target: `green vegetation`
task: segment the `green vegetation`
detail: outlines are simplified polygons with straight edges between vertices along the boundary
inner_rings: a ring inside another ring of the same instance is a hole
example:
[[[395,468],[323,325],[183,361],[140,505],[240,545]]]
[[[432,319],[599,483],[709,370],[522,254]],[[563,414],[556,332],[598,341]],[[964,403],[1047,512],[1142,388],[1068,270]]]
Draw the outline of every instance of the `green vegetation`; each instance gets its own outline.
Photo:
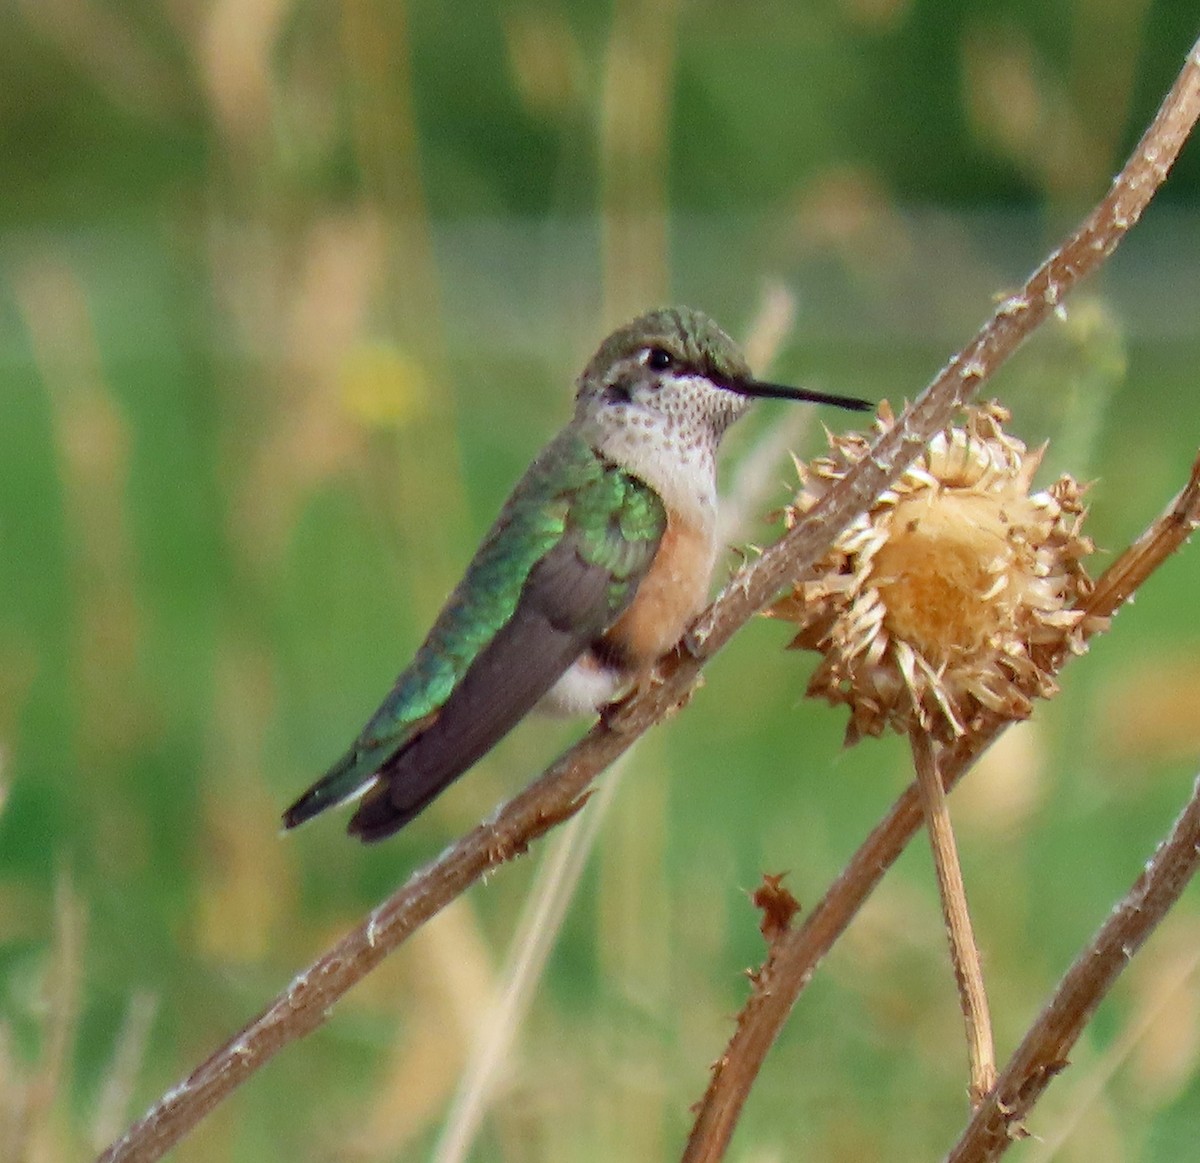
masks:
[[[512,483],[569,411],[569,383],[608,326],[661,299],[693,303],[744,335],[769,284],[786,285],[798,312],[772,376],[870,398],[909,399],[1106,186],[1172,80],[1195,34],[1195,7],[1177,0],[989,5],[867,0],[822,5],[644,0],[486,4],[27,2],[0,13],[0,988],[0,1160],[87,1158],[221,1043],[366,910],[541,769],[582,727],[531,720],[391,843],[364,850],[328,818],[281,838],[278,812],[340,753],[411,653]],[[783,651],[788,628],[762,620],[723,652],[691,706],[645,740],[629,761],[471,1159],[646,1161],[673,1159],[763,947],[747,893],[770,871],[811,904],[912,774],[902,740],[840,746],[845,714],[800,701],[813,660]],[[1185,799],[1200,756],[1200,565],[1193,545],[1161,572],[1063,679],[1063,694],[999,747],[951,798],[1003,1061],[1068,962],[1135,876]],[[813,981],[755,1087],[731,1159],[938,1159],[965,1121],[965,1052],[927,847],[915,843]],[[184,1161],[426,1158],[432,1150],[542,857],[537,851],[472,891],[349,997],[322,1030],[269,1065],[177,1149]],[[1191,146],[1143,224],[1097,279],[990,384],[1029,446],[1050,439],[1045,471],[1089,479],[1098,572],[1182,487],[1200,439],[1197,147]],[[1130,968],[1051,1090],[1015,1159],[1065,1161],[1190,1159],[1200,1116],[1200,911],[1193,890]],[[764,405],[727,444],[725,481],[785,407]],[[791,469],[781,461],[758,509],[779,509]],[[30,1099],[25,1135],[5,1122],[9,1095]],[[775,535],[764,522],[742,536],[760,545]]]

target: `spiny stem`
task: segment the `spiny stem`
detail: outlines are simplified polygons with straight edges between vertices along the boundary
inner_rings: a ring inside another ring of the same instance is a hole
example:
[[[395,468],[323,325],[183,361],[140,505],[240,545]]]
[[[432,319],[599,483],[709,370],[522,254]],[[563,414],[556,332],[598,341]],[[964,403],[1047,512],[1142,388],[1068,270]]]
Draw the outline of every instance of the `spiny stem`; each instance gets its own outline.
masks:
[[[914,729],[910,738],[922,808],[932,850],[953,967],[965,1024],[970,1074],[970,1096],[972,1108],[976,1110],[994,1084],[996,1075],[995,1056],[990,1016],[979,951],[974,935],[947,800],[932,741],[926,732]]]

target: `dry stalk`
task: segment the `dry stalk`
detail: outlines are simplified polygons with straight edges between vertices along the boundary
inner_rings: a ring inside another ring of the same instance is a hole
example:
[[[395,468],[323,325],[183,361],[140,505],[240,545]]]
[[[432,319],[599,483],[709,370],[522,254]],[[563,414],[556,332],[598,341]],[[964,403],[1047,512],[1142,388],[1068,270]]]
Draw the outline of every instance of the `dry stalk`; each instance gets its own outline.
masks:
[[[551,841],[528,896],[494,997],[474,1037],[472,1048],[431,1156],[431,1163],[462,1163],[468,1157],[497,1086],[510,1059],[513,1045],[549,958],[557,942],[568,908],[620,783],[620,776],[631,755],[628,751],[610,769],[589,813],[574,817]]]
[[[337,1000],[427,920],[487,872],[524,851],[531,842],[581,809],[591,780],[644,732],[686,701],[703,666],[747,620],[767,605],[784,586],[811,568],[841,531],[900,475],[930,439],[950,422],[956,411],[1083,278],[1101,265],[1137,220],[1169,170],[1200,109],[1200,66],[1196,64],[1197,47],[1122,175],[1079,230],[1036,271],[1020,293],[1007,299],[980,333],[939,375],[865,460],[822,499],[806,517],[731,582],[700,620],[684,650],[664,663],[660,682],[642,688],[615,713],[605,717],[526,789],[421,870],[292,983],[271,1005],[162,1098],[101,1156],[102,1163],[143,1163],[160,1158],[209,1112],[285,1046],[320,1026]],[[890,815],[871,837],[901,835],[900,847],[921,818],[913,795],[896,823]],[[726,1142],[734,1120],[720,1120]],[[718,1152],[688,1158],[718,1158]],[[877,840],[886,851],[893,841]]]
[[[933,742],[927,733],[914,729],[910,738],[917,778],[916,782],[932,850],[953,967],[965,1024],[970,1076],[969,1091],[972,1109],[977,1109],[996,1081],[994,1042],[979,950],[975,938],[945,792]]]

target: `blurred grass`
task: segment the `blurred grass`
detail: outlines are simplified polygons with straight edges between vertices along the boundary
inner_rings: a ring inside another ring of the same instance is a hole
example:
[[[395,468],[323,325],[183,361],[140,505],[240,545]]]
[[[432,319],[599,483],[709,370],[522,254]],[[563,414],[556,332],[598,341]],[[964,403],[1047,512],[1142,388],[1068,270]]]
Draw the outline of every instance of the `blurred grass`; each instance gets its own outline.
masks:
[[[393,843],[362,851],[331,820],[280,840],[276,814],[353,733],[413,648],[514,478],[568,412],[568,384],[608,324],[663,296],[695,303],[743,331],[767,280],[784,280],[799,308],[778,375],[873,397],[912,395],[1105,183],[1165,90],[1194,34],[1194,11],[1182,1],[979,6],[872,0],[817,6],[706,4],[309,5],[223,0],[206,7],[26,0],[0,13],[0,143],[0,954],[0,1149],[15,1160],[84,1157],[208,1053],[360,913],[540,768],[578,728],[529,723]],[[746,893],[764,871],[789,870],[793,892],[811,903],[908,776],[904,747],[890,739],[842,753],[840,717],[800,701],[808,667],[768,623],[751,625],[714,666],[692,706],[644,745],[629,768],[473,1158],[671,1159],[762,948]],[[953,804],[1003,1052],[1013,1044],[1068,959],[1132,879],[1182,800],[1200,752],[1196,559],[1182,554],[1066,675],[1063,694],[974,774]],[[937,1158],[964,1117],[961,1037],[927,853],[915,844],[815,980],[770,1059],[739,1132],[734,1158]],[[432,1144],[522,906],[538,854],[471,892],[345,1002],[325,1029],[271,1065],[176,1151],[181,1160],[424,1157]],[[1043,330],[993,385],[1028,443],[1052,438],[1048,467],[1090,478],[1100,568],[1181,486],[1198,440],[1197,150],[1192,146],[1146,221],[1065,320]],[[1200,1111],[1194,893],[1130,969],[1037,1115],[1039,1135],[1078,1120],[1054,1159],[1188,1159]],[[729,440],[728,471],[780,412],[766,406]],[[1050,1147],[1030,1142],[1013,1157],[1050,1159]]]

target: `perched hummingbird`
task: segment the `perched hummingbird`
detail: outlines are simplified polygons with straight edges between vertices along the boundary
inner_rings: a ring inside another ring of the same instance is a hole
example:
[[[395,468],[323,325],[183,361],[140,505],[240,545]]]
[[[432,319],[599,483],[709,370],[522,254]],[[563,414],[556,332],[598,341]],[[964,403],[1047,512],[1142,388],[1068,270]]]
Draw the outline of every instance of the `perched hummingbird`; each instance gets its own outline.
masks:
[[[577,381],[575,416],[539,455],[517,485],[413,660],[345,755],[283,814],[286,828],[297,826],[329,807],[367,793],[347,829],[364,841],[380,840],[398,830],[497,743],[535,705],[566,714],[594,713],[630,687],[670,650],[705,604],[717,555],[715,454],[724,432],[759,397],[774,397],[869,410],[870,402],[755,381],[738,346],[708,317],[687,307],[650,311],[606,338]]]

